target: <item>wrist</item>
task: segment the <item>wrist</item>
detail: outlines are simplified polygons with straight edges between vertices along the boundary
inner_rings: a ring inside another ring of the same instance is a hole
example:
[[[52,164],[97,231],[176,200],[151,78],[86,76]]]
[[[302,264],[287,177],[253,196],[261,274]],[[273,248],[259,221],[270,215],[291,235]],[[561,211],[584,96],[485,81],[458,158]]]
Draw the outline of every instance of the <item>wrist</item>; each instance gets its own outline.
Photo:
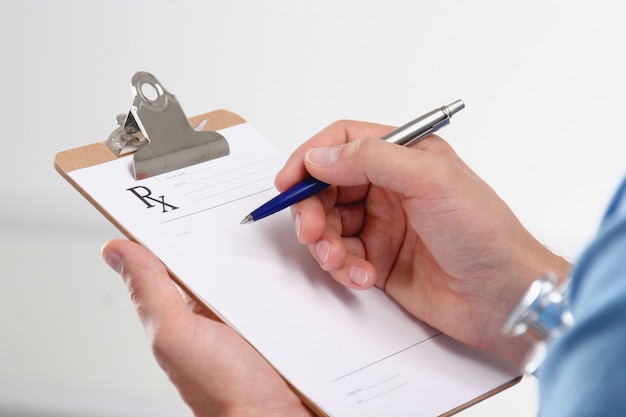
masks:
[[[538,242],[534,240],[535,244],[526,246],[530,249],[526,255],[521,254],[516,266],[510,271],[509,278],[502,281],[503,286],[500,292],[496,307],[482,347],[495,353],[521,369],[526,367],[528,360],[536,349],[539,340],[526,334],[505,334],[505,324],[528,290],[537,279],[548,274],[553,276],[557,287],[563,284],[567,279],[572,265],[566,260],[550,251]]]

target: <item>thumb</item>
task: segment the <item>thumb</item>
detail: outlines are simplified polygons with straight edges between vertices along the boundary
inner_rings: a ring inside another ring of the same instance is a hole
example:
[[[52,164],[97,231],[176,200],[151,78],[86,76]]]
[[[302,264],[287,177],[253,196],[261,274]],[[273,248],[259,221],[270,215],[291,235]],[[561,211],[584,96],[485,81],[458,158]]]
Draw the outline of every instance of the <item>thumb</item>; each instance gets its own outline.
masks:
[[[443,160],[449,157],[452,150],[442,139],[433,136],[421,140],[416,147],[403,147],[378,139],[361,139],[335,147],[323,147],[310,149],[305,156],[305,163],[307,171],[314,177],[327,183],[339,186],[353,186],[371,184],[397,192],[409,197],[415,192],[416,184],[433,177],[434,173],[446,166]]]
[[[133,303],[144,327],[149,336],[153,338],[157,325],[161,322],[176,316],[177,313],[186,312],[186,304],[171,279],[164,265],[150,252],[140,245],[126,240],[119,239],[110,241],[103,246],[102,251],[103,258],[108,265],[122,276],[128,288]]]

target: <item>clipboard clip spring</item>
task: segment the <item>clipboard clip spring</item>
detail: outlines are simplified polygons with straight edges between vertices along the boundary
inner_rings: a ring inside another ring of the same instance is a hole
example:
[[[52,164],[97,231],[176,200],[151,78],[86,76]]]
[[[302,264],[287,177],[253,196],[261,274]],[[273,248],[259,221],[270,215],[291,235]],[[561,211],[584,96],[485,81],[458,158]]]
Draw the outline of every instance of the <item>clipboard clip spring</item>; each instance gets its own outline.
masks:
[[[190,124],[175,96],[167,91],[152,74],[145,72],[137,72],[132,78],[131,85],[134,98],[128,114],[119,114],[116,118],[118,126],[110,135],[106,143],[108,148],[118,156],[134,151],[133,160],[133,167],[135,179],[139,180],[224,156],[230,153],[228,142],[221,134],[211,131],[195,130]]]

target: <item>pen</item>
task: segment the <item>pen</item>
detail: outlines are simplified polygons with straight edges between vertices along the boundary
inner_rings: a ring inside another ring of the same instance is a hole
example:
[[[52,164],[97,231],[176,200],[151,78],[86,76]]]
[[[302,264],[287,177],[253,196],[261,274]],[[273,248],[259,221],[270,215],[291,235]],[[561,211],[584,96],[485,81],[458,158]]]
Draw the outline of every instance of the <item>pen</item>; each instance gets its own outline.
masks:
[[[440,107],[425,114],[385,135],[380,139],[403,146],[407,146],[449,124],[452,116],[465,107],[463,100],[458,100],[448,105]],[[329,185],[312,177],[310,177],[297,184],[270,200],[253,211],[242,220],[241,224],[251,223],[273,214],[286,208],[308,197],[325,188]]]

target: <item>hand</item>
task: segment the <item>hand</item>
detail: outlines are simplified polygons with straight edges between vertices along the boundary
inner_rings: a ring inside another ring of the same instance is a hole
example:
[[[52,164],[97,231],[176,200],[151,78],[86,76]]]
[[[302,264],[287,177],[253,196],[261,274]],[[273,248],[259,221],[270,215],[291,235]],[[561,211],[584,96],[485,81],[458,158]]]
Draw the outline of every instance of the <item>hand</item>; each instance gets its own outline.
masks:
[[[550,270],[564,278],[569,267],[566,261],[553,254],[531,236],[497,194],[470,169],[443,139],[432,135],[409,147],[402,147],[376,139],[391,131],[390,127],[366,123],[343,121],[331,125],[297,149],[276,178],[277,189],[284,190],[309,174],[333,186],[291,207],[299,241],[307,246],[322,268],[340,283],[353,288],[365,289],[375,285],[383,289],[414,316],[462,342],[490,350],[520,366],[531,344],[520,339],[512,340],[501,335],[501,327],[509,312],[533,279]]]
[[[129,241],[115,240],[103,246],[103,256],[107,263],[123,277],[152,346],[155,357],[179,391],[181,395],[197,416],[309,416],[313,415],[267,362],[246,342],[230,328],[207,317],[205,311],[191,299],[185,300],[158,259],[143,247]]]

